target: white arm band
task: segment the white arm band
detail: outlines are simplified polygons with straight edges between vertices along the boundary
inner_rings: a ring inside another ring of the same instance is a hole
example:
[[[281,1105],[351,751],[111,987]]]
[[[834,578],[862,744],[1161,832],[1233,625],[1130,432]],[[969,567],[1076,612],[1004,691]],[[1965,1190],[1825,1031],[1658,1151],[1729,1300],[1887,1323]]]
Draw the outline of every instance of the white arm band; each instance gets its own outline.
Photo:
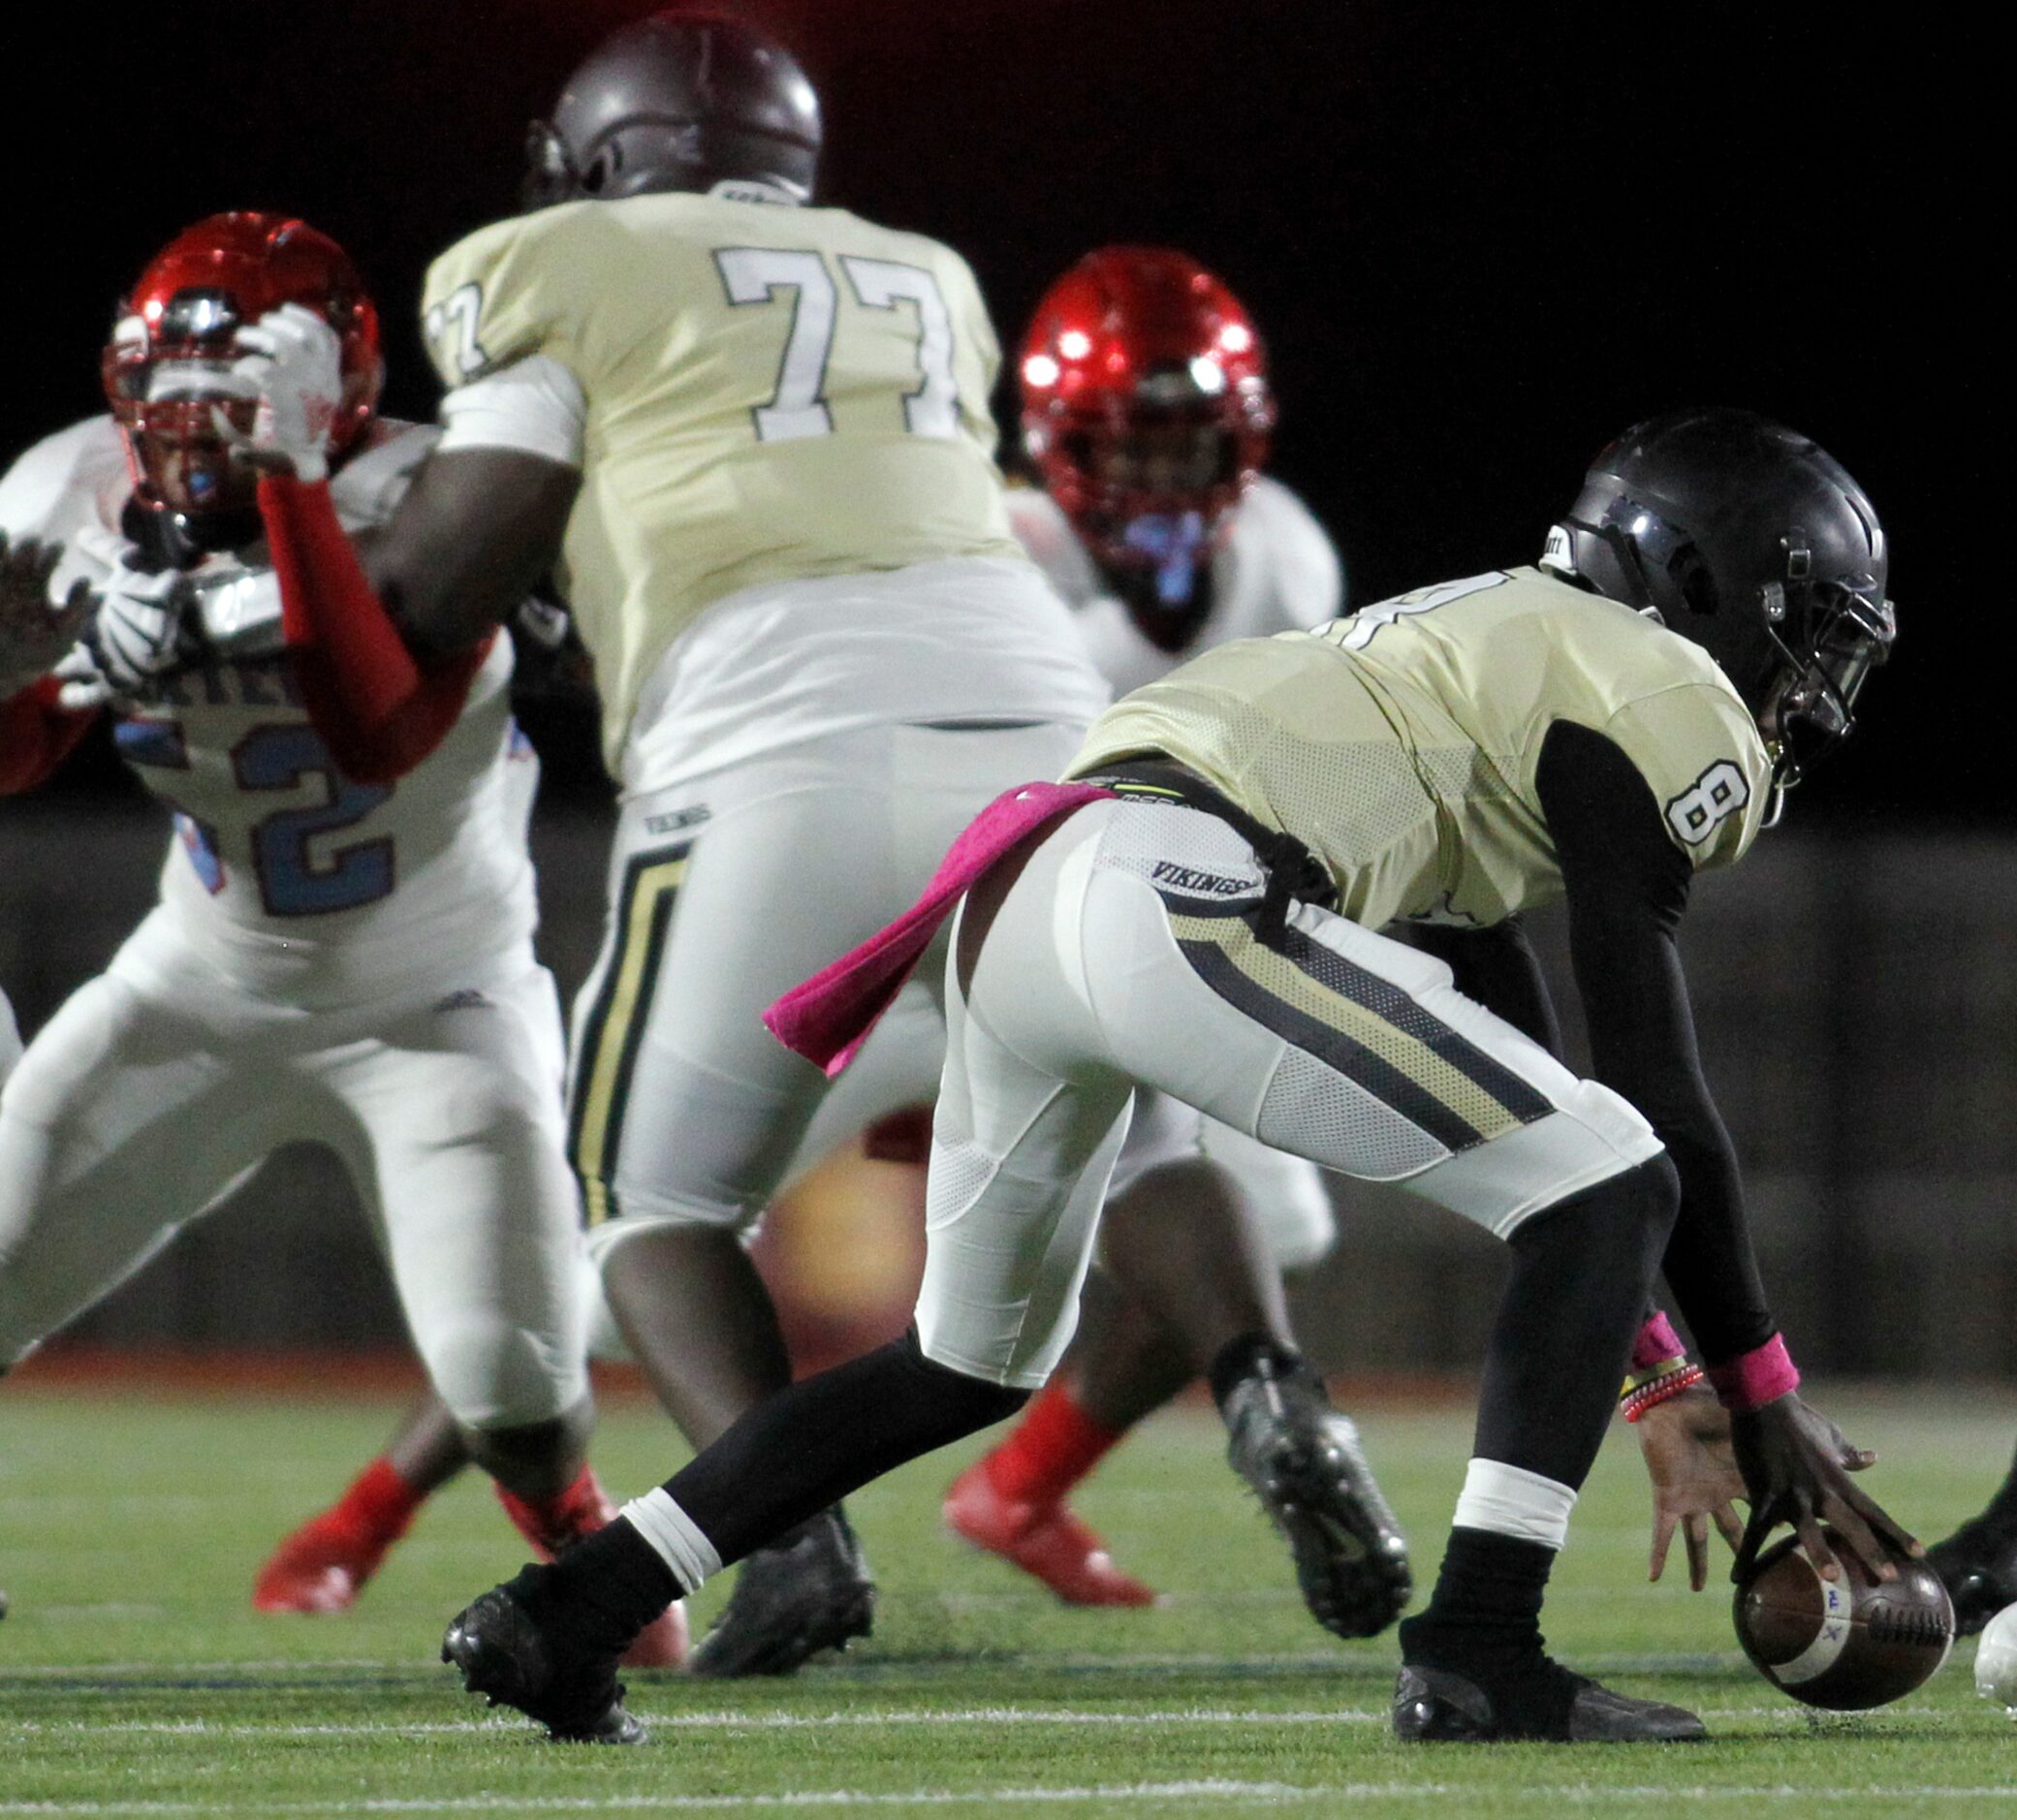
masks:
[[[548,355],[531,355],[481,379],[448,392],[441,401],[440,414],[445,429],[436,448],[443,453],[461,448],[512,449],[578,468],[581,463],[586,399],[579,381],[563,363]]]

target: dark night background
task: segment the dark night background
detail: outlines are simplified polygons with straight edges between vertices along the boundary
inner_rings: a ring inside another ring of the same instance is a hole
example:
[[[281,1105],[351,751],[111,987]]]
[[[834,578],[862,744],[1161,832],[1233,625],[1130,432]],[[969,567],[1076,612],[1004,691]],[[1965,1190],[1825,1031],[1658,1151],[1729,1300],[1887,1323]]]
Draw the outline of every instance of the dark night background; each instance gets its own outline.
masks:
[[[2013,820],[1997,749],[2004,631],[2001,329],[2009,305],[2003,187],[1987,153],[2002,100],[2001,56],[1961,27],[1891,9],[1874,28],[1846,10],[1419,5],[1391,0],[752,0],[745,10],[797,47],[828,109],[828,198],[951,241],[973,260],[1010,344],[1043,284],[1090,244],[1127,238],[1178,243],[1214,267],[1250,304],[1270,341],[1283,416],[1276,465],[1336,531],[1359,600],[1531,556],[1598,445],[1634,419],[1686,400],[1748,403],[1815,435],[1865,483],[1891,531],[1903,633],[1896,664],[1870,688],[1867,728],[1796,806],[1810,829],[1882,821],[2005,827]],[[610,27],[651,9],[638,0],[351,0],[351,4],[219,4],[76,10],[53,47],[14,61],[20,92],[0,127],[9,185],[10,281],[0,291],[9,450],[96,407],[95,360],[113,298],[151,250],[191,218],[229,205],[293,209],[345,241],[373,284],[390,326],[391,408],[432,413],[412,310],[427,257],[513,204],[524,121],[547,106],[570,64]],[[71,788],[108,785],[108,763]]]
[[[1692,400],[1750,405],[1813,434],[1865,483],[1892,535],[1899,655],[1866,694],[1867,723],[1736,877],[1697,893],[1686,942],[1703,1048],[1747,1170],[1761,1250],[1800,1357],[1821,1370],[2016,1375],[2017,1105],[2017,819],[2002,755],[2011,665],[2005,329],[2010,315],[2006,58],[1945,10],[1409,4],[1392,0],[747,0],[747,11],[796,46],[827,104],[829,198],[956,244],[974,261],[1010,347],[1044,284],[1092,244],[1127,238],[1180,244],[1217,269],[1249,303],[1269,339],[1283,416],[1275,466],[1335,530],[1360,601],[1532,557],[1599,446],[1638,418]],[[0,441],[10,452],[100,406],[96,361],[115,298],[160,243],[202,214],[243,205],[299,211],[352,248],[389,323],[390,409],[425,418],[434,405],[413,312],[426,260],[514,203],[525,128],[587,47],[649,0],[160,0],[46,12],[0,121],[9,205],[0,301]],[[85,1332],[224,1344],[354,1344],[399,1331],[339,1177],[299,1164],[173,1248]],[[163,835],[103,746],[51,793],[9,807],[0,853],[0,975],[30,1030],[108,954],[142,911]],[[1359,1365],[1467,1368],[1495,1296],[1499,1258],[1484,1238],[1352,1196],[1323,1321]],[[603,835],[587,714],[535,716],[553,810],[536,828],[548,961],[572,982],[598,939]]]

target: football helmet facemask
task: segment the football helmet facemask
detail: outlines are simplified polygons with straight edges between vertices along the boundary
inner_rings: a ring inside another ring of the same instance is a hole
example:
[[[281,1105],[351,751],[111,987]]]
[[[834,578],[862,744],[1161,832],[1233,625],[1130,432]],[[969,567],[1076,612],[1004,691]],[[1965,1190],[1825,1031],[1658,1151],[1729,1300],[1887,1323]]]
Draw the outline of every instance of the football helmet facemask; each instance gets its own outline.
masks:
[[[1697,408],[1671,413],[1635,425],[1599,454],[1571,511],[1550,530],[1540,565],[1650,615],[1710,652],[1755,717],[1773,759],[1776,800],[1854,728],[1856,702],[1870,672],[1886,660],[1896,636],[1895,612],[1886,594],[1889,550],[1870,499],[1844,469],[1812,441],[1749,411]]]
[[[340,342],[343,390],[329,444],[332,464],[360,443],[374,414],[383,373],[376,310],[347,254],[335,242],[296,218],[240,210],[205,218],[175,237],[147,266],[120,309],[101,361],[104,388],[126,448],[138,503],[155,514],[168,514],[183,538],[198,549],[232,549],[257,535],[256,472],[236,459],[212,414],[221,409],[241,432],[250,432],[258,390],[233,370],[241,354],[236,332],[286,302],[300,303],[328,322]]]
[[[703,192],[737,180],[781,194],[774,200],[807,203],[815,186],[822,133],[819,101],[803,70],[784,47],[732,16],[709,11],[676,9],[651,16],[611,35],[571,74],[549,120],[530,124],[521,205],[529,210],[578,199],[615,200],[662,190]]]
[[[1047,488],[1099,565],[1119,575],[1151,573],[1162,605],[1178,612],[1192,598],[1200,572],[1230,530],[1231,515],[1266,458],[1276,414],[1261,340],[1245,307],[1217,278],[1183,253],[1155,247],[1111,246],[1088,253],[1043,294],[1024,338],[1018,363],[1024,449]]]

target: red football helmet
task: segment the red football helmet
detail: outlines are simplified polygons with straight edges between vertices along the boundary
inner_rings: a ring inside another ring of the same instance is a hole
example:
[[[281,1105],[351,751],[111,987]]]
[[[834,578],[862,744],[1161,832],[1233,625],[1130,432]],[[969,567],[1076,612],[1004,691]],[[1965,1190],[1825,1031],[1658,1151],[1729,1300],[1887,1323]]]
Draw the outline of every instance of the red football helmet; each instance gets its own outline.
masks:
[[[1217,278],[1181,251],[1115,245],[1091,251],[1046,291],[1024,338],[1019,362],[1024,446],[1044,483],[1097,559],[1114,568],[1154,566],[1165,559],[1168,536],[1143,536],[1150,525],[1187,527],[1209,549],[1226,534],[1228,518],[1265,460],[1276,415],[1261,340],[1244,306]]]
[[[142,501],[189,519],[246,511],[252,506],[257,475],[234,460],[211,414],[219,407],[242,430],[249,430],[257,400],[232,369],[240,353],[235,331],[289,301],[306,306],[329,323],[340,338],[344,391],[331,439],[332,461],[357,445],[371,422],[382,380],[377,312],[346,252],[332,240],[296,218],[240,210],[205,218],[176,236],[146,267],[120,310],[101,363],[105,391],[125,441],[137,491]]]

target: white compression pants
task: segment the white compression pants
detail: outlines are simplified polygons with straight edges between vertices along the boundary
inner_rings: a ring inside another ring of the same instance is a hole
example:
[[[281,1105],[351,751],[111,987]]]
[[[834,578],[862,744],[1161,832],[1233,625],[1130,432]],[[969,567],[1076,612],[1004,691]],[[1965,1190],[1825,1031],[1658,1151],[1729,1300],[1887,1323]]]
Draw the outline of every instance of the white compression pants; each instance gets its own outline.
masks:
[[[770,1002],[909,908],[957,836],[993,797],[1027,778],[1056,775],[1083,741],[1076,722],[1028,726],[940,727],[887,724],[831,736],[623,803],[612,861],[608,934],[596,966],[577,1000],[570,1088],[570,1145],[583,1190],[591,1248],[599,1259],[630,1234],[664,1222],[747,1229],[775,1194],[830,1087],[824,1076],[776,1041],[759,1020]],[[909,1028],[926,1081],[944,1042],[935,1001]]]
[[[186,952],[167,987],[111,971],[77,991],[30,1047],[0,1098],[0,1366],[11,1363],[118,1283],[282,1144],[322,1142],[343,1161],[389,1264],[409,1326],[436,1391],[458,1419],[476,1429],[509,1428],[556,1418],[587,1395],[578,1284],[580,1242],[575,1192],[565,1162],[560,1102],[561,1032],[552,979],[523,952],[445,973],[426,994],[314,1012],[247,995]],[[156,921],[148,936],[155,968],[173,942]]]
[[[1200,1151],[1228,1172],[1250,1208],[1273,1260],[1283,1271],[1309,1267],[1326,1255],[1336,1239],[1336,1217],[1319,1167],[1299,1156],[1268,1146],[1222,1123],[1175,1103],[1150,1110],[1140,1093],[1109,1193],[1119,1193],[1149,1168]],[[889,1113],[910,1106],[931,1104],[936,1098],[944,1054],[944,1021],[937,1002],[939,980],[912,977],[858,1054],[833,1084],[784,1178],[786,1185]]]
[[[947,1058],[937,1107],[928,1204],[928,1255],[916,1319],[925,1355],[965,1374],[1022,1389],[1042,1384],[1069,1340],[1100,1209],[1137,1085],[1156,1088],[1265,1143],[1362,1179],[1395,1181],[1508,1238],[1528,1216],[1659,1154],[1647,1122],[1616,1093],[1575,1076],[1526,1036],[1455,989],[1449,968],[1424,954],[1311,905],[1295,905],[1280,943],[1262,944],[1247,915],[1259,904],[1264,878],[1249,847],[1224,821],[1179,805],[1117,800],[1082,808],[1038,847],[997,909],[964,995],[949,988]]]

